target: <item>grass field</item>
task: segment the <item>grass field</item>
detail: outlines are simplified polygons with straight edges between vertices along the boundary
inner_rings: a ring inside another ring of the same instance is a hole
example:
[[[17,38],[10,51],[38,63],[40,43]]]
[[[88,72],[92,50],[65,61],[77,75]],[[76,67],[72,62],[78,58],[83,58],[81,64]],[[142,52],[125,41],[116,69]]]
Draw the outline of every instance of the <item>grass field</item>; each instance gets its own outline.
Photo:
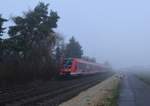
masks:
[[[150,84],[150,71],[138,71],[140,72],[136,72],[135,75],[141,80],[149,84]]]

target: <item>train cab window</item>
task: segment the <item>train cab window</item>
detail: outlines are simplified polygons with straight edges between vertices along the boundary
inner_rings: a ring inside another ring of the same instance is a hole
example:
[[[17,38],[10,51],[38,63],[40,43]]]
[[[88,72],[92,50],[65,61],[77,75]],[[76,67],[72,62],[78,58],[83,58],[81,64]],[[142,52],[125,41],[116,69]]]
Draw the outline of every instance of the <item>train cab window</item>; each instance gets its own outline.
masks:
[[[68,58],[64,60],[63,65],[64,63],[64,68],[71,68],[72,64],[72,59],[70,58]]]

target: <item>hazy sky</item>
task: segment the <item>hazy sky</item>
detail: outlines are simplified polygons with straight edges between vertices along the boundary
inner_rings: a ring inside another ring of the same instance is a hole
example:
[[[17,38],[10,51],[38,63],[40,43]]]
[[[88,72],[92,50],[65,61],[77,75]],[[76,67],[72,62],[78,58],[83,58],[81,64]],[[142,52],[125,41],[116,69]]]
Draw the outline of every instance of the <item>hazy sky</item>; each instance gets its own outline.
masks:
[[[56,31],[63,34],[67,41],[71,36],[75,36],[78,41],[80,42],[83,47],[85,55],[96,57],[99,62],[107,60],[115,67],[123,67],[135,65],[150,65],[150,5],[150,0],[40,0],[50,4],[50,9],[56,10],[61,18],[58,23],[58,27]],[[1,0],[0,7],[0,13],[2,13],[5,18],[9,18],[16,15],[21,15],[22,12],[35,7],[39,0]]]

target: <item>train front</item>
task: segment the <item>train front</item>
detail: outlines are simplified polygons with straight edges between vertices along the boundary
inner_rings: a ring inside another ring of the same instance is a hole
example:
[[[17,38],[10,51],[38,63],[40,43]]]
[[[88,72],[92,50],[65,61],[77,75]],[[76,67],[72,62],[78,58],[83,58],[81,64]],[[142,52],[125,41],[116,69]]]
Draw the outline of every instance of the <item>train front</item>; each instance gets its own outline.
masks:
[[[66,60],[65,58],[61,64],[60,75],[61,76],[70,76],[72,71],[73,61],[73,59],[71,58],[66,58]]]

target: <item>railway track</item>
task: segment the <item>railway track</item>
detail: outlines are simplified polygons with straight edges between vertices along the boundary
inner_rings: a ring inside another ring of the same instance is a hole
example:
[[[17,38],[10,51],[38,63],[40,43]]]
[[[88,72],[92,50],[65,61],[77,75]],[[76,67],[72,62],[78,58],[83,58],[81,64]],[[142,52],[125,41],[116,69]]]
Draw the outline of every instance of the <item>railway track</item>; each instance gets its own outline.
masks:
[[[41,87],[37,88],[31,88],[24,91],[20,91],[13,93],[8,94],[4,96],[3,97],[1,93],[0,95],[0,104],[5,106],[7,103],[7,106],[27,106],[36,106],[40,105],[44,106],[48,105],[52,106],[56,106],[62,102],[74,96],[80,92],[102,81],[112,75],[113,74],[108,73],[104,75],[97,75],[83,78],[72,80],[66,81],[54,82],[53,84],[52,83],[48,83]],[[51,84],[53,85],[47,85],[50,84]]]

